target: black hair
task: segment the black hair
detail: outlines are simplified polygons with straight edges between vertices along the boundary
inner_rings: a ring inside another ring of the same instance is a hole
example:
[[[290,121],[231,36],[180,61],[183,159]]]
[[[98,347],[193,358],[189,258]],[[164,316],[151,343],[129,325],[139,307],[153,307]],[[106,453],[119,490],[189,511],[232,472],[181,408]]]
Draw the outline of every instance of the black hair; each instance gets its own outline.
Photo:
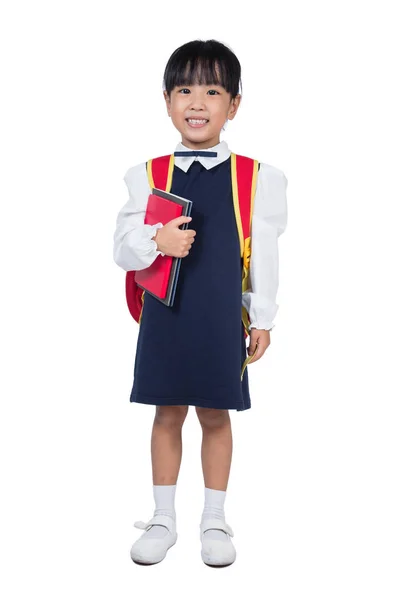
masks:
[[[170,57],[166,66],[163,80],[164,88],[169,96],[176,86],[197,84],[210,85],[220,85],[230,94],[231,99],[237,96],[241,87],[241,67],[238,59],[231,49],[219,41],[212,39],[207,41],[197,40],[189,42],[176,49]]]

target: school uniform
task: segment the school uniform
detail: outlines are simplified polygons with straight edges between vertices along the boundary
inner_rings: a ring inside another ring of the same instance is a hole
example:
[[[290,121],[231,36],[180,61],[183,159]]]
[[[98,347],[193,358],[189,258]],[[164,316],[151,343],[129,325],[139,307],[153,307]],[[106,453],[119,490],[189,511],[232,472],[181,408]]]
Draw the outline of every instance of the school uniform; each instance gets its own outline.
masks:
[[[192,220],[187,226],[197,232],[188,256],[182,258],[174,305],[167,307],[149,294],[145,294],[136,351],[133,385],[129,401],[155,405],[190,405],[209,408],[245,410],[251,407],[247,367],[241,380],[241,367],[247,356],[242,317],[242,304],[248,310],[251,328],[272,330],[278,308],[276,297],[278,286],[278,238],[287,225],[286,178],[283,171],[260,161],[252,218],[249,289],[242,293],[242,262],[232,194],[230,151],[226,141],[204,151],[217,152],[217,156],[175,156],[171,192],[192,200]],[[146,161],[128,169],[124,177],[129,193],[129,199],[118,214],[114,242],[114,261],[125,270],[139,270],[148,267],[161,252],[152,238],[162,223],[144,226],[144,218],[150,189],[147,176]],[[178,143],[175,152],[190,151],[183,143]]]

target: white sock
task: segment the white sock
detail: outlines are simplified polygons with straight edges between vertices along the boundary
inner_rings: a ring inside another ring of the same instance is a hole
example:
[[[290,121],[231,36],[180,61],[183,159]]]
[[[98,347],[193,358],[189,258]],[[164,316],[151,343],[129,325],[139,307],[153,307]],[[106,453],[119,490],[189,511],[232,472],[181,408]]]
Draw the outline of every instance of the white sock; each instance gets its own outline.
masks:
[[[175,501],[176,485],[153,485],[153,492],[155,503],[155,507],[154,516],[161,515],[166,515],[176,520],[176,516],[174,504]],[[168,532],[166,527],[159,525],[153,525],[150,529],[143,534],[143,537],[148,538],[157,538],[164,537]]]
[[[224,504],[226,495],[226,491],[217,490],[205,487],[205,500],[204,509],[202,515],[202,521],[209,518],[214,518],[220,520],[225,521]],[[209,529],[204,534],[205,539],[212,539],[226,541],[229,536],[223,530]]]

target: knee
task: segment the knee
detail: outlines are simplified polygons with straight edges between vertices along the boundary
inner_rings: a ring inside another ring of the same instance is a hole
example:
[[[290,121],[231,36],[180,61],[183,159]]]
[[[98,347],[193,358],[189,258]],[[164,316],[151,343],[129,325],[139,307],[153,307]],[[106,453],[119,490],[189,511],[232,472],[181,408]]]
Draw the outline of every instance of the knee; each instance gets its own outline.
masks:
[[[196,412],[200,423],[203,428],[212,429],[221,427],[226,425],[230,423],[230,418],[228,410],[218,409],[213,409],[196,407]]]
[[[157,406],[156,408],[155,419],[156,423],[164,427],[178,429],[182,428],[184,422],[186,418],[188,411],[188,406]]]

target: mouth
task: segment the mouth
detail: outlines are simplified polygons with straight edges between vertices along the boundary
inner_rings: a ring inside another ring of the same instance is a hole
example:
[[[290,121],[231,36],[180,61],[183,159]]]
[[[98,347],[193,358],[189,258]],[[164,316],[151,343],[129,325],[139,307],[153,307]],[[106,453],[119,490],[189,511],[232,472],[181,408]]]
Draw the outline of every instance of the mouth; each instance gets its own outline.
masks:
[[[204,119],[197,119],[187,118],[186,121],[191,128],[201,128],[205,126],[206,126],[209,121],[210,120]]]

